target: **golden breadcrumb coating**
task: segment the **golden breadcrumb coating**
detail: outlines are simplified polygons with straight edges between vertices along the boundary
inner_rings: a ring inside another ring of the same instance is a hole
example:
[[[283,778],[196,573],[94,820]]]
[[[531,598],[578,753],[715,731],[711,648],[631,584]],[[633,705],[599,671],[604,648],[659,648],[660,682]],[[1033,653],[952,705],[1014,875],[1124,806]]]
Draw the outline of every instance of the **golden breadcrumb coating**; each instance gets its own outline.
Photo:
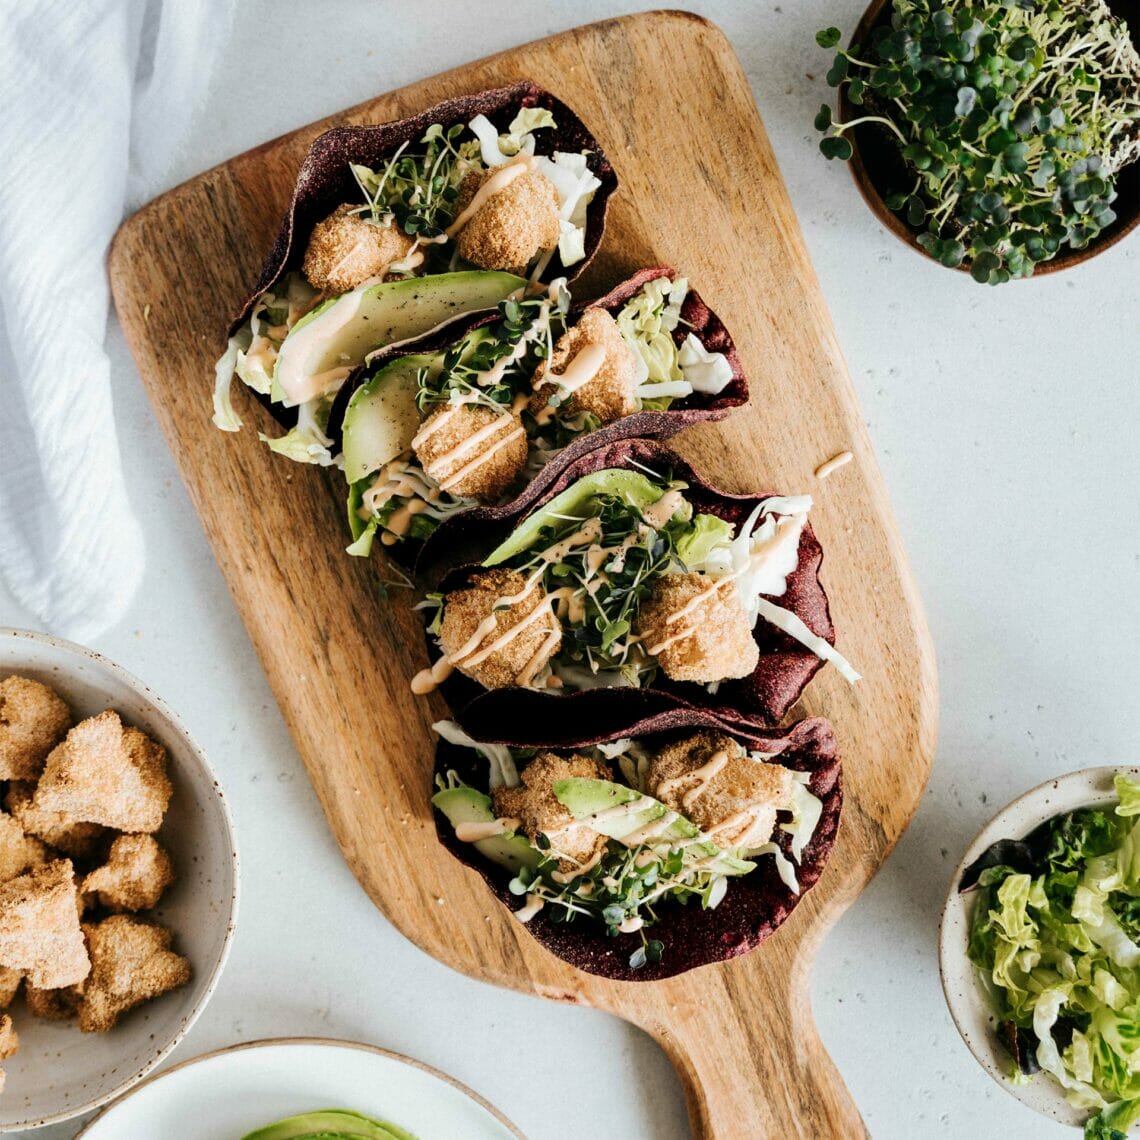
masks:
[[[47,849],[43,842],[36,838],[26,835],[24,830],[16,819],[5,812],[0,812],[0,883],[6,882],[32,868],[41,865],[47,861]]]
[[[652,758],[646,774],[647,792],[688,818],[715,839],[720,847],[758,847],[769,840],[774,830],[778,811],[788,806],[793,788],[792,773],[779,765],[751,759],[736,741],[724,734],[706,730],[673,742]],[[707,767],[714,762],[716,771]]]
[[[41,1020],[58,1021],[70,1021],[76,1018],[85,983],[80,983],[75,985],[49,990],[41,989],[28,985],[25,990],[25,1001],[28,1011]]]
[[[48,686],[28,678],[12,675],[0,682],[0,780],[32,780],[39,776],[47,755],[65,735],[71,723],[70,711],[64,701]]]
[[[488,688],[512,687],[537,655],[545,652],[546,659],[558,649],[561,637],[551,647],[546,645],[549,634],[561,631],[561,623],[553,612],[541,584],[536,584],[519,600],[495,610],[496,601],[522,594],[527,585],[527,577],[517,570],[498,568],[473,573],[466,588],[456,590],[446,596],[439,638],[442,648],[459,670]],[[525,627],[502,646],[474,663],[471,659],[519,624]],[[482,623],[494,613],[494,626],[468,652],[460,655],[460,651],[467,649]],[[540,608],[544,613],[531,618]]]
[[[96,823],[122,832],[152,832],[159,829],[173,790],[166,775],[166,750],[136,728],[124,728],[116,712],[109,710],[78,724],[49,756],[32,802],[33,811],[60,812],[68,823]]]
[[[54,989],[82,981],[91,969],[80,926],[76,885],[71,860],[56,860],[0,885],[0,964],[26,973],[30,985],[45,989]]]
[[[116,838],[111,846],[107,863],[87,875],[82,884],[81,893],[94,895],[101,906],[115,912],[144,910],[156,906],[166,888],[175,880],[169,854],[150,834],[125,834]]]
[[[710,590],[714,580],[696,571],[682,574],[667,574],[655,583],[649,598],[641,604],[637,624],[645,650],[656,658],[665,674],[672,679],[705,683],[748,676],[758,664],[759,652],[745,608],[729,580],[716,590]],[[668,619],[698,598],[695,606],[675,621]]]
[[[23,975],[21,971],[2,966],[0,966],[0,1010],[5,1010],[13,1003],[23,981]]]
[[[527,438],[520,416],[507,410],[497,411],[485,405],[468,403],[439,408],[426,419],[420,430],[422,441],[415,448],[416,455],[427,474],[442,485],[449,494],[489,502],[499,499],[515,481],[526,464],[528,452]],[[468,442],[484,429],[488,433],[473,443]]]
[[[97,856],[104,845],[109,831],[100,825],[91,823],[70,823],[64,813],[38,811],[32,806],[36,785],[31,782],[12,781],[4,801],[6,807],[26,833],[41,840],[51,848],[78,860],[86,860]]]
[[[114,915],[98,923],[84,926],[92,961],[91,973],[85,985],[78,1013],[80,1029],[85,1032],[106,1032],[112,1028],[124,1012],[183,985],[190,980],[191,972],[188,960],[169,949],[174,933],[165,927],[150,924],[128,915]]]
[[[402,260],[410,251],[413,241],[394,224],[386,226],[373,223],[367,214],[355,214],[351,205],[343,204],[314,226],[304,257],[302,271],[313,288],[335,294],[348,292],[370,278],[383,277],[393,262]]]
[[[559,239],[559,197],[554,184],[538,171],[527,171],[516,177],[505,187],[490,196],[458,233],[457,246],[460,257],[484,269],[505,271],[524,276],[530,263],[540,255],[556,247]],[[496,173],[492,170],[469,173],[462,182],[457,203],[457,216],[472,200],[483,181]]]
[[[554,796],[553,785],[558,780],[575,778],[613,780],[612,770],[601,762],[576,753],[564,758],[548,751],[535,756],[521,773],[522,784],[518,787],[493,789],[491,794],[496,816],[520,819],[520,828],[533,842],[539,833],[544,833],[551,842],[550,854],[559,856],[559,870],[571,873],[588,862],[606,845],[606,838],[582,822],[576,821],[571,812]]]
[[[560,391],[556,379],[587,346],[599,345],[605,350],[604,361],[592,377],[574,391],[566,401],[558,406],[558,414],[562,417],[591,412],[604,425],[635,413],[638,408],[636,394],[638,379],[637,358],[622,336],[614,319],[605,309],[591,308],[584,312],[578,322],[558,339],[549,361],[542,363],[533,380],[534,393],[529,408],[536,416],[547,406],[551,397]]]
[[[3,1013],[0,1017],[0,1060],[5,1060],[11,1057],[18,1051],[19,1039],[11,1016]]]

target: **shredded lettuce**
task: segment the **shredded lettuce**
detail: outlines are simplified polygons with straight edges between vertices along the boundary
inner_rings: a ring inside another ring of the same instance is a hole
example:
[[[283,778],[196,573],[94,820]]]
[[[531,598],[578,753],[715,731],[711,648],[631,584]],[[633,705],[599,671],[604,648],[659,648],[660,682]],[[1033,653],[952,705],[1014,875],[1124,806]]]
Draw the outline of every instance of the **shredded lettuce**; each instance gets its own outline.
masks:
[[[432,728],[438,735],[451,744],[475,749],[488,760],[490,766],[489,775],[489,787],[493,789],[499,787],[516,787],[521,781],[510,750],[507,746],[479,742],[463,731],[455,721],[445,720],[433,724]]]
[[[661,277],[648,282],[623,306],[616,319],[619,331],[640,362],[641,370],[638,380],[641,385],[683,381],[678,350],[672,335],[680,320],[681,307],[689,289],[685,278],[672,279]]]
[[[271,437],[259,432],[259,439],[268,446],[270,450],[297,462],[309,463],[321,466],[335,466],[336,460],[329,448],[327,440],[299,426],[292,429],[284,435],[276,438]]]
[[[691,529],[678,539],[676,545],[677,557],[690,569],[701,569],[714,551],[730,543],[733,537],[733,527],[729,522],[716,516],[700,513],[693,518]]]
[[[232,405],[231,394],[232,383],[240,350],[240,341],[235,337],[230,337],[226,351],[215,364],[215,385],[213,395],[213,404],[214,412],[212,420],[215,426],[224,431],[235,432],[241,429],[243,422]]]
[[[999,1022],[1030,1036],[1037,1066],[1063,1087],[1070,1103],[1093,1114],[1085,1129],[1086,1140],[1119,1140],[1140,1117],[1140,876],[1140,782],[1118,774],[1115,784],[1119,802],[1114,809],[1087,808],[1053,818],[1022,842],[1005,844],[1003,856],[1019,864],[996,863],[978,875],[967,952],[996,1003]]]

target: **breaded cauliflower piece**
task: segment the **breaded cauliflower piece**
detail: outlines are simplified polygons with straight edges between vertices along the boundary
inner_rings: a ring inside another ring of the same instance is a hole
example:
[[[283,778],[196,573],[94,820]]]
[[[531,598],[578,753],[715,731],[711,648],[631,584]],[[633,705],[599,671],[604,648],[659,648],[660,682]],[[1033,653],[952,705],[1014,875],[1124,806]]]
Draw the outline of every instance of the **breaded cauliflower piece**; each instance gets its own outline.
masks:
[[[4,812],[0,812],[0,883],[6,882],[30,869],[41,865],[47,861],[47,848],[39,839],[26,835],[24,830],[14,817]]]
[[[445,654],[459,670],[488,688],[514,687],[526,671],[538,672],[536,664],[545,664],[561,645],[561,624],[551,607],[544,589],[537,583],[519,600],[495,609],[496,602],[521,595],[527,586],[527,577],[517,570],[497,568],[472,573],[467,587],[448,594],[445,599],[439,639]],[[475,641],[483,622],[493,615],[494,625]],[[520,631],[493,651],[490,647],[516,628]]]
[[[21,971],[2,966],[0,966],[0,1010],[5,1010],[13,1003],[23,981],[23,975]]]
[[[53,989],[80,982],[87,976],[91,966],[80,928],[76,885],[71,860],[56,860],[0,885],[0,964],[26,973],[30,985],[45,989]]]
[[[558,407],[559,416],[571,416],[581,413],[593,413],[604,426],[634,413],[638,410],[636,394],[638,379],[637,357],[622,336],[613,317],[605,309],[591,308],[584,312],[578,322],[557,340],[551,358],[537,369],[533,382],[534,394],[530,403],[531,413],[540,417],[554,395],[563,396],[557,380],[585,349],[596,347],[604,350],[604,358],[592,377],[575,390]]]
[[[487,199],[459,231],[457,246],[460,257],[484,269],[505,271],[524,276],[530,263],[540,255],[556,247],[559,239],[559,196],[554,184],[538,171],[525,171]],[[462,182],[457,203],[457,216],[470,204],[482,183],[496,173],[492,170],[469,173]]]
[[[114,915],[97,924],[84,925],[92,962],[91,974],[85,985],[78,1012],[80,1029],[84,1032],[106,1032],[114,1027],[122,1013],[187,983],[191,975],[190,963],[185,958],[169,949],[174,933],[165,927],[150,924],[128,915]]]
[[[576,753],[565,758],[550,752],[543,752],[536,755],[521,773],[522,784],[514,788],[495,788],[491,793],[496,816],[520,819],[520,829],[533,843],[540,832],[550,840],[550,856],[558,855],[559,870],[571,874],[587,864],[605,847],[606,838],[582,822],[576,821],[571,813],[554,795],[553,784],[559,780],[574,778],[613,780],[612,770],[601,762]]]
[[[88,874],[82,883],[81,890],[84,895],[93,894],[103,907],[116,912],[145,910],[156,906],[166,888],[174,881],[173,868],[168,853],[151,834],[117,836],[111,847],[107,863]]]
[[[19,1038],[12,1019],[10,1015],[4,1013],[0,1018],[0,1061],[5,1060],[16,1054],[19,1047]]]
[[[641,604],[636,625],[646,652],[655,657],[666,675],[671,679],[704,683],[749,676],[758,664],[759,652],[745,608],[736,593],[731,581],[725,579],[719,588],[711,589],[713,582],[707,575],[690,572],[665,575],[655,583],[649,598]],[[696,599],[700,599],[680,617],[673,617]]]
[[[33,780],[38,777],[48,754],[65,735],[71,723],[71,717],[67,705],[52,689],[38,681],[12,674],[0,682],[0,780]]]
[[[650,794],[687,817],[723,847],[755,848],[770,840],[776,824],[777,812],[789,806],[793,789],[792,772],[777,764],[751,759],[737,742],[725,734],[704,730],[676,741],[661,750],[649,763],[645,783]]]
[[[485,405],[468,403],[439,408],[425,420],[413,443],[415,453],[426,473],[440,484],[442,489],[453,495],[490,503],[499,499],[515,481],[525,466],[528,454],[527,438],[520,416],[507,410],[497,411]]]
[[[85,982],[80,984],[49,990],[41,989],[28,985],[25,990],[25,1001],[28,1011],[41,1020],[58,1021],[69,1021],[75,1018],[81,1001]]]
[[[33,799],[33,811],[61,813],[67,823],[95,823],[123,832],[153,832],[160,827],[173,790],[166,774],[166,750],[137,729],[123,726],[116,712],[109,710],[76,725],[48,758]]]
[[[412,247],[413,239],[401,231],[395,223],[386,226],[373,223],[368,216],[354,213],[351,205],[343,204],[314,226],[305,254],[302,267],[303,274],[314,288],[334,294],[342,294],[355,288],[368,279],[385,276],[392,264],[403,259]]]
[[[13,781],[3,803],[25,833],[35,837],[51,847],[75,859],[86,860],[97,855],[108,834],[107,829],[95,823],[71,823],[63,813],[38,811],[33,806],[35,783]]]

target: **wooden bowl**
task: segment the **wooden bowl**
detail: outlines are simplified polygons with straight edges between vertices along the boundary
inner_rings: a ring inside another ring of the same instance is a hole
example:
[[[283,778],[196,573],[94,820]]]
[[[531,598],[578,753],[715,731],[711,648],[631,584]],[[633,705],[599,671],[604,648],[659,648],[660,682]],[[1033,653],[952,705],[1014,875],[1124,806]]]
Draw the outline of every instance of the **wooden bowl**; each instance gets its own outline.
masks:
[[[909,224],[904,217],[887,206],[885,198],[890,191],[913,180],[896,148],[897,140],[883,128],[873,124],[863,124],[844,135],[852,142],[853,154],[848,164],[857,188],[871,210],[889,231],[924,257],[930,256],[918,243],[919,228]],[[1119,242],[1140,224],[1140,162],[1133,162],[1122,170],[1116,179],[1117,199],[1113,204],[1117,219],[1082,250],[1064,249],[1051,260],[1035,264],[1034,276],[1060,271],[1086,261]],[[851,44],[867,44],[875,28],[888,24],[891,16],[891,0],[871,0],[852,36]],[[838,94],[838,119],[844,121],[858,117],[865,110],[851,103],[844,84]],[[1127,18],[1129,5],[1119,0],[1109,0],[1109,9],[1119,18]],[[1129,22],[1131,40],[1139,47],[1137,22]],[[968,272],[969,264],[963,264],[958,270]]]

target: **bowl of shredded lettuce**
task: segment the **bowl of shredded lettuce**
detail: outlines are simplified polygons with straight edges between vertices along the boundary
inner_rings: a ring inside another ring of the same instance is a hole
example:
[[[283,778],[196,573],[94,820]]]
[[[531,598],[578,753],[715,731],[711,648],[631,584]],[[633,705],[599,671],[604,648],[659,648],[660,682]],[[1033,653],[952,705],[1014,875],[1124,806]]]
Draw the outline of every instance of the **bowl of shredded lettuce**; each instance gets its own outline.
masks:
[[[1140,768],[1101,767],[1073,772],[1032,789],[1000,812],[974,840],[954,874],[940,930],[940,962],[943,986],[952,1017],[967,1046],[991,1077],[1025,1104],[1056,1121],[1083,1128],[1086,1140],[1123,1140],[1140,1117]]]

